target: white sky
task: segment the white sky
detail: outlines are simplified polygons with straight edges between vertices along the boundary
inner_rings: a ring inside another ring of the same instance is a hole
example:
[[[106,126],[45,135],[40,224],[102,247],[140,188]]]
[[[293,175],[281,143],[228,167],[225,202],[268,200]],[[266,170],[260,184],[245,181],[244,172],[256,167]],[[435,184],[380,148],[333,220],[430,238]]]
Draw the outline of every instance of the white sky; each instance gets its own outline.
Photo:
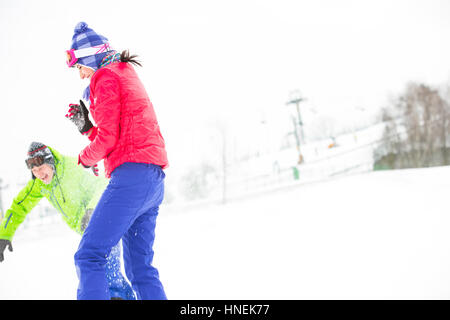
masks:
[[[69,48],[75,24],[83,20],[97,32],[109,38],[112,45],[119,50],[126,49],[139,55],[144,67],[137,69],[154,104],[166,143],[173,172],[201,159],[218,153],[218,123],[222,122],[239,152],[252,149],[264,128],[270,127],[273,133],[270,143],[278,143],[280,133],[291,131],[286,102],[291,91],[298,89],[307,100],[303,107],[306,126],[326,116],[334,118],[339,124],[357,123],[384,106],[389,95],[398,93],[408,81],[422,81],[432,85],[447,83],[450,78],[450,1],[425,0],[367,1],[279,1],[106,1],[50,1],[0,0],[0,85],[1,91],[0,134],[1,140],[0,177],[13,182],[29,177],[23,160],[30,141],[41,141],[67,154],[76,156],[87,142],[64,116],[69,103],[77,102],[87,83],[79,80],[77,71],[66,68],[64,50]],[[368,109],[365,116],[357,107]],[[266,127],[261,125],[261,119],[268,121]]]

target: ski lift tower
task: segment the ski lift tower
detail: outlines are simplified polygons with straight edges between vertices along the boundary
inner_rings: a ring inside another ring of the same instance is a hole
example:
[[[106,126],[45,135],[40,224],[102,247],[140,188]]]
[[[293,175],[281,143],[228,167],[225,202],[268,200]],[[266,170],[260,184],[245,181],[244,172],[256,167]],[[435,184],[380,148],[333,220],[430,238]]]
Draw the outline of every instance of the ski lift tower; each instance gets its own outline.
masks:
[[[302,98],[298,91],[295,91],[290,94],[290,100],[286,104],[287,106],[291,105],[295,105],[296,109],[296,115],[292,115],[292,117],[294,128],[294,132],[296,140],[296,144],[298,153],[298,164],[301,164],[303,161],[303,157],[301,151],[301,145],[305,140],[304,138],[303,123],[302,121],[299,104],[307,99]]]

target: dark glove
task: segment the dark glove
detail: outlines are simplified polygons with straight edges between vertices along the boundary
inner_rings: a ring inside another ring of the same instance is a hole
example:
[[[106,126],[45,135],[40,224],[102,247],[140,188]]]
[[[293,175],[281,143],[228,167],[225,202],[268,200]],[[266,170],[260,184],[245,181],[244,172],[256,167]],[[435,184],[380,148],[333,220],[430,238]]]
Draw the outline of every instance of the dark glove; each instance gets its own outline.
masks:
[[[72,121],[77,127],[80,133],[84,135],[86,135],[93,127],[93,125],[89,118],[89,112],[84,103],[81,99],[79,104],[71,104],[69,105],[69,109],[65,117]]]
[[[85,229],[86,229],[88,225],[93,212],[93,209],[91,208],[85,210],[85,213],[81,220],[81,223],[80,228],[83,233]]]
[[[84,168],[88,169],[88,167],[89,169],[90,167],[93,172],[95,176],[98,176],[99,175],[99,171],[98,166],[99,165],[95,164],[92,166],[85,165],[81,160],[79,155],[78,158],[78,164],[81,164]]]
[[[3,253],[6,247],[8,246],[9,251],[12,252],[13,250],[13,248],[11,242],[9,240],[1,239],[0,240],[0,261],[1,263],[4,259],[4,257]]]

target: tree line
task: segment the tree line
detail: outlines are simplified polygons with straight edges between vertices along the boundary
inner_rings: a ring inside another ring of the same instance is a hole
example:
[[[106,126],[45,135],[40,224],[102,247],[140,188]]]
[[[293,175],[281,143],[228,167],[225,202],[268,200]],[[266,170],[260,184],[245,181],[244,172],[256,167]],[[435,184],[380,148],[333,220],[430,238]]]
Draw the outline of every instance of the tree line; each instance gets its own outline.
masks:
[[[375,169],[393,169],[427,167],[445,165],[450,165],[450,126],[449,122],[450,110],[450,88],[438,89],[422,83],[409,83],[403,92],[391,101],[390,105],[382,110],[381,116],[385,126],[381,145],[374,151]]]

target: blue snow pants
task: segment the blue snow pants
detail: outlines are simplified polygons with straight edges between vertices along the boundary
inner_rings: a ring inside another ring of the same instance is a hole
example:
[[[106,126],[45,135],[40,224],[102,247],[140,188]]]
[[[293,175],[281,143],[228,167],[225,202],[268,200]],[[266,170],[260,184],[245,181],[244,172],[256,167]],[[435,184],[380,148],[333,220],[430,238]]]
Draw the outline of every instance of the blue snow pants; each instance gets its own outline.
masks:
[[[163,300],[167,299],[163,286],[159,279],[158,270],[152,266],[153,256],[153,244],[155,236],[155,228],[158,211],[164,195],[164,182],[165,174],[158,165],[126,162],[113,171],[110,181],[98,203],[93,213],[88,226],[83,234],[77,251],[74,256],[76,269],[79,280],[77,299],[96,300],[109,300],[110,296],[106,272],[107,258],[113,248],[122,239],[124,266],[127,278],[129,279],[138,299],[152,300]]]

